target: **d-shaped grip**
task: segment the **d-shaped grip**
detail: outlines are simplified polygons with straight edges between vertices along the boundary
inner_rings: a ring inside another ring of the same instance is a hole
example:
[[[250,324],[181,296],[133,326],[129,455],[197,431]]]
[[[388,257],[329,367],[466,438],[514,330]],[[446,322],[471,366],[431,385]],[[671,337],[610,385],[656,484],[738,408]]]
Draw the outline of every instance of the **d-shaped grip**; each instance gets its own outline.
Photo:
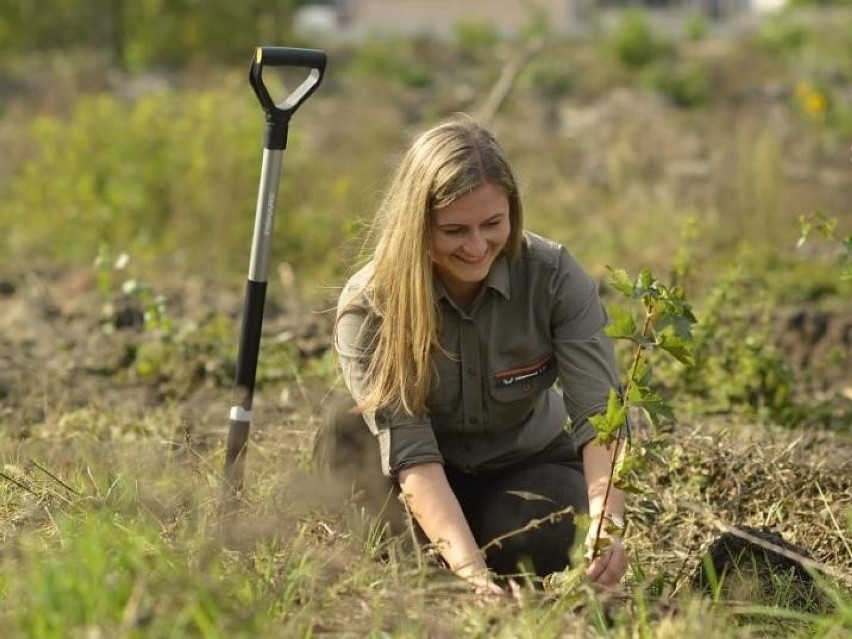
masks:
[[[318,87],[324,75],[327,59],[326,53],[321,50],[281,47],[257,47],[250,70],[249,77],[250,83],[266,115],[267,123],[267,134],[264,148],[275,149],[282,149],[286,147],[287,127],[290,118]],[[278,104],[273,100],[263,80],[262,74],[264,66],[277,67],[297,67],[310,69],[308,76],[292,93]]]

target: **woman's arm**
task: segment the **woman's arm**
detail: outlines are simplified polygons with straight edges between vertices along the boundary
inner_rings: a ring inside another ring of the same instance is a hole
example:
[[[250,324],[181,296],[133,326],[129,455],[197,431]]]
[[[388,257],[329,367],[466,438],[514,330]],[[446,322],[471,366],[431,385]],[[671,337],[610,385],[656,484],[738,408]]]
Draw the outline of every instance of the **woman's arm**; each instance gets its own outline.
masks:
[[[582,449],[584,472],[588,488],[589,506],[589,513],[591,517],[614,514],[623,517],[625,500],[624,492],[614,487],[610,488],[604,513],[604,501],[612,463],[612,450],[594,442],[589,442]]]
[[[478,547],[458,501],[449,484],[441,464],[435,463],[424,463],[405,468],[399,472],[399,483],[404,497],[412,514],[428,538],[436,547],[453,572],[485,593],[502,594],[502,590],[490,580],[482,552]]]
[[[610,539],[610,544],[597,557],[593,557],[586,572],[592,581],[604,586],[615,586],[628,569],[628,558],[619,533],[611,536],[607,531],[610,522],[604,521],[599,524],[600,519],[608,515],[617,515],[619,519],[623,518],[625,499],[624,492],[612,486],[604,503],[612,462],[612,450],[594,442],[589,442],[582,449],[584,472],[588,488],[589,510],[592,521],[585,541],[587,552],[591,553],[600,524],[601,537]]]

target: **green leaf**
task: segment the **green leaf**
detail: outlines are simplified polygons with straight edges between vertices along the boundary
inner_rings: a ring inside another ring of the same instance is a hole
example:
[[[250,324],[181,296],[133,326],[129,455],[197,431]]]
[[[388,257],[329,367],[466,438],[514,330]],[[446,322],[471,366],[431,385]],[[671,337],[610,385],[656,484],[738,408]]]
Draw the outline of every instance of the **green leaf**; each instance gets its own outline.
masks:
[[[653,424],[659,424],[661,418],[671,421],[675,421],[675,416],[671,407],[667,404],[663,398],[655,394],[648,394],[641,401],[634,404],[642,409],[647,419]]]
[[[613,485],[623,492],[635,495],[643,494],[643,489],[625,478],[618,477],[614,478]]]
[[[690,310],[686,309],[682,314],[665,314],[655,323],[654,328],[658,333],[670,329],[676,336],[685,340],[692,340],[692,328],[696,321]]]
[[[609,394],[608,398],[606,416],[608,421],[617,429],[624,425],[626,418],[626,407],[623,403],[621,396],[616,390],[611,388]]]
[[[612,284],[613,287],[624,295],[630,298],[633,298],[635,293],[633,284],[627,272],[623,269],[614,269],[610,268]]]
[[[679,361],[689,366],[695,364],[690,341],[673,333],[665,332],[658,336],[657,343],[657,347],[667,352]]]
[[[646,267],[641,270],[637,279],[637,286],[643,288],[641,289],[650,290],[654,288],[655,280],[649,268]]]
[[[633,372],[632,379],[633,384],[644,387],[648,386],[651,380],[652,376],[651,368],[645,357],[640,357]]]
[[[605,414],[601,413],[589,417],[589,421],[597,433],[595,441],[600,444],[606,444],[614,440],[613,432]]]
[[[607,308],[611,320],[610,324],[606,327],[605,332],[609,337],[616,339],[632,339],[637,336],[636,323],[632,313],[628,310],[617,306],[611,306]]]
[[[631,404],[635,404],[639,403],[643,400],[644,394],[643,390],[639,385],[634,383],[629,386],[627,392],[627,399]]]
[[[597,432],[596,442],[606,444],[612,441],[619,430],[625,425],[627,410],[618,392],[614,389],[610,389],[605,413],[590,416],[589,421]]]

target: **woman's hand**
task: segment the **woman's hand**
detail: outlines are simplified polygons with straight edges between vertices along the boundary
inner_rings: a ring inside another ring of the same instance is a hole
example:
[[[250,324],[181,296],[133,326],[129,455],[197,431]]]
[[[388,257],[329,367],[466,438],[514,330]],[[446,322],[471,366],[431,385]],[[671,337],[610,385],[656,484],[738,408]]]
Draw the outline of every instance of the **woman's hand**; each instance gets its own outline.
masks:
[[[470,584],[476,593],[484,597],[507,596],[507,592],[493,581],[456,497],[449,485],[442,464],[426,463],[404,468],[399,475],[400,487],[408,508],[426,535],[436,546],[453,573]]]
[[[606,588],[610,588],[617,585],[628,569],[628,557],[620,535],[620,531],[611,531],[612,527],[606,518],[600,526],[600,517],[594,517],[585,540],[586,556],[590,561],[586,571],[588,577],[594,584]],[[597,555],[593,557],[596,533],[600,527],[600,535]]]
[[[456,575],[464,580],[472,587],[475,594],[484,598],[499,597],[506,597],[509,593],[494,582],[493,578],[490,572],[484,565],[472,565],[463,567],[454,571]]]

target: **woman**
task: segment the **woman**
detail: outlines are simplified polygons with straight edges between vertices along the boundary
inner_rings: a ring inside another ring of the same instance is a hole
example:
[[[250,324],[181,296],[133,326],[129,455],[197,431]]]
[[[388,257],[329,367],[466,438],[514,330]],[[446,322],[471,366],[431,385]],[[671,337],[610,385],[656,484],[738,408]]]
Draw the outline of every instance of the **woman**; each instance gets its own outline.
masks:
[[[339,299],[335,341],[344,379],[357,407],[357,415],[340,410],[327,421],[324,438],[339,439],[369,432],[376,441],[382,472],[396,483],[422,533],[433,543],[450,569],[485,593],[503,592],[491,576],[516,574],[521,565],[542,576],[567,568],[574,535],[573,513],[589,513],[593,519],[586,545],[599,527],[611,538],[586,570],[593,583],[614,586],[627,570],[627,557],[618,533],[623,524],[624,494],[613,489],[604,510],[604,496],[610,465],[610,450],[592,441],[596,434],[587,417],[604,410],[610,389],[620,387],[612,344],[602,331],[607,320],[595,284],[562,246],[523,230],[521,201],[513,174],[498,143],[488,131],[469,118],[458,118],[433,128],[417,138],[404,157],[377,213],[377,239],[371,261],[348,281]],[[549,520],[534,527],[530,522],[545,518]]]

